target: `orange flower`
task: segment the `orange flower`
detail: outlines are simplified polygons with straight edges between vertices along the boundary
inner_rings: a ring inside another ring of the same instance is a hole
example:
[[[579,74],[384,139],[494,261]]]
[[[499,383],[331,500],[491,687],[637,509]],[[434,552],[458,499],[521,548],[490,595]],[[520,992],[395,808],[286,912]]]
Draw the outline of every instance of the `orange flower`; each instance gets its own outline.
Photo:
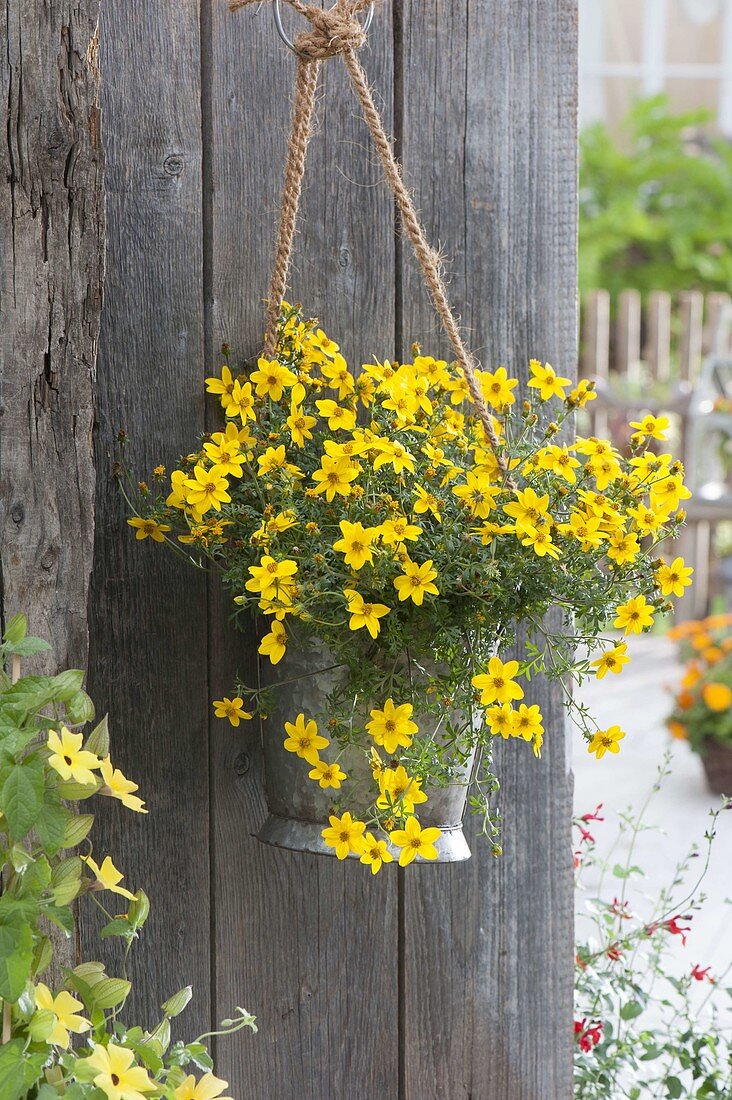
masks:
[[[679,709],[684,710],[688,709],[693,704],[693,697],[691,692],[687,690],[683,690],[676,696],[676,703]]]
[[[684,639],[703,629],[702,624],[696,620],[689,620],[677,624],[669,629],[667,636],[671,641],[676,641]]]
[[[702,695],[705,703],[710,710],[717,712],[726,711],[732,704],[732,690],[727,685],[718,683],[707,683],[702,689]]]
[[[729,653],[732,649],[732,637],[728,637],[723,639],[720,643],[722,649],[725,654]]]
[[[717,646],[712,645],[702,651],[701,657],[710,665],[715,664],[722,658],[723,654],[722,650]]]
[[[702,672],[699,666],[695,661],[690,662],[682,679],[681,683],[683,689],[690,689],[694,687],[702,677]]]
[[[693,636],[691,639],[691,645],[698,651],[702,651],[707,648],[712,644],[712,639],[706,631],[701,631]]]
[[[673,720],[669,720],[667,723],[667,727],[671,736],[676,739],[683,740],[688,740],[688,735],[686,727],[680,722]]]
[[[727,613],[708,616],[704,621],[704,626],[708,629],[712,630],[726,627],[732,623],[732,614]]]

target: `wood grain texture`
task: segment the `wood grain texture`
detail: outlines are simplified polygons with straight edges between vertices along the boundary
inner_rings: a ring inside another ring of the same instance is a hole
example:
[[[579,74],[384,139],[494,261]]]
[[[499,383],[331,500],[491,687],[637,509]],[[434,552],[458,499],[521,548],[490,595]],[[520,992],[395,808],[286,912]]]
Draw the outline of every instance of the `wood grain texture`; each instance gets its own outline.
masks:
[[[0,220],[2,239],[2,418],[0,422],[0,530],[4,615],[26,611],[32,631],[50,639],[54,651],[38,663],[51,671],[85,664],[87,653],[87,595],[93,544],[93,466],[91,440],[94,374],[102,290],[104,217],[97,53],[98,0],[49,4],[39,0],[8,0],[0,18],[4,44],[0,61],[4,110]]]
[[[548,359],[564,375],[576,372],[575,167],[576,129],[575,0],[472,0],[468,3],[424,0],[404,3],[402,69],[405,74],[401,130],[405,171],[433,237],[446,245],[453,295],[473,348],[492,368],[501,363],[524,378],[530,355]],[[410,1100],[567,1100],[571,1096],[572,902],[570,794],[564,714],[557,689],[534,680],[529,701],[541,704],[547,730],[545,757],[540,763],[508,746],[498,757],[504,825],[504,857],[494,862],[476,839],[469,864],[418,869],[405,878],[405,1097]],[[410,257],[405,257],[402,298],[404,342],[419,339],[427,349],[436,346],[434,320]]]
[[[262,1100],[394,1100],[398,1095],[397,876],[371,881],[361,867],[320,857],[291,854],[261,845],[252,835],[265,819],[257,732],[228,732],[215,720],[211,734],[213,783],[215,938],[213,947],[216,999],[219,1015],[238,1002],[259,1015],[260,1033],[255,1040],[219,1045],[218,1069],[235,1092]],[[241,356],[256,354],[262,340],[262,299],[268,285],[295,62],[277,39],[269,10],[232,15],[214,3],[210,23],[211,88],[209,130],[211,207],[208,221],[210,240],[209,350],[212,358],[223,339]],[[339,63],[326,63],[318,110],[319,123],[310,149],[300,233],[295,250],[291,298],[319,317],[351,362],[392,353],[394,337],[394,213]],[[211,623],[211,691],[229,688],[236,670],[250,679],[256,675],[256,642],[224,630],[228,595],[213,592]],[[391,24],[386,7],[380,11],[364,59],[391,122],[392,66]]]
[[[138,779],[150,809],[149,817],[132,816],[117,805],[102,807],[96,843],[100,854],[112,851],[132,888],[143,887],[151,896],[152,912],[142,940],[133,953],[130,972],[136,991],[128,1013],[146,1022],[156,1018],[161,1001],[181,985],[192,982],[197,996],[181,1021],[181,1032],[192,1037],[209,1024],[209,845],[207,613],[205,578],[152,542],[137,542],[126,522],[127,511],[111,472],[116,433],[122,426],[129,434],[127,457],[138,477],[148,479],[155,463],[172,464],[181,452],[189,452],[203,428],[203,368],[202,218],[199,14],[196,1],[131,6],[123,0],[108,0],[102,9],[101,58],[107,156],[108,278],[99,357],[96,437],[97,487],[97,532],[91,606],[91,688],[99,705],[109,711],[115,756],[122,770]],[[93,925],[83,928],[86,954],[100,957]],[[111,958],[114,949],[107,942],[101,949]]]

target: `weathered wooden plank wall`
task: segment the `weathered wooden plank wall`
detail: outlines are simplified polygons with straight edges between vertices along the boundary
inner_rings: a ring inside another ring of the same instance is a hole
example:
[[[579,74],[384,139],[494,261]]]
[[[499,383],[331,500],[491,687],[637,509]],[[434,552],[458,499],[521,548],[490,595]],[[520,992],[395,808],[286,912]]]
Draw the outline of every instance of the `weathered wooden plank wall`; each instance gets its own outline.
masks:
[[[251,836],[263,816],[256,735],[209,722],[210,700],[254,666],[254,641],[228,632],[226,603],[216,585],[129,536],[110,470],[115,432],[127,428],[130,456],[141,472],[188,449],[205,422],[201,385],[225,339],[241,357],[257,351],[287,125],[293,62],[277,39],[267,9],[230,15],[219,0],[131,9],[123,0],[107,0],[102,33],[109,190],[109,276],[99,372],[98,529],[92,615],[93,690],[114,715],[123,765],[144,778],[152,814],[123,836],[117,815],[106,817],[106,837],[132,883],[150,886],[156,912],[134,966],[149,1014],[177,980],[198,986],[198,1019],[226,1015],[236,1002],[259,1014],[259,1037],[220,1045],[218,1066],[234,1094],[264,1100],[569,1100],[570,1087],[571,941],[569,795],[563,718],[555,694],[538,686],[551,737],[542,765],[513,753],[501,761],[507,824],[505,857],[497,863],[482,853],[464,868],[417,868],[366,882],[358,868],[262,848]],[[546,355],[567,373],[575,355],[574,234],[575,0],[398,0],[379,8],[364,61],[399,142],[431,235],[449,250],[453,292],[483,360],[522,368],[530,354]],[[337,64],[326,69],[292,289],[342,343],[352,360],[391,354],[414,339],[436,346],[435,324],[394,224],[392,205]]]
[[[139,777],[151,809],[147,818],[121,812],[117,806],[100,806],[100,840],[116,855],[132,888],[145,887],[153,906],[144,950],[133,953],[130,972],[137,993],[129,1014],[140,1008],[150,1021],[161,1001],[179,986],[191,981],[198,993],[188,1026],[202,1030],[209,1022],[210,992],[208,945],[210,933],[207,604],[205,579],[172,556],[135,542],[125,521],[125,506],[112,475],[116,436],[121,427],[130,435],[129,455],[141,477],[189,449],[203,429],[202,162],[199,6],[195,0],[176,0],[175,4],[136,5],[110,0],[101,13],[102,98],[108,221],[107,276],[99,358],[96,430],[97,500],[95,558],[90,605],[91,664],[90,689],[99,706],[109,710],[116,757],[124,771]],[[84,949],[95,958],[100,951],[93,922],[84,932]]]
[[[104,212],[99,117],[99,74],[97,61],[99,0],[48,4],[40,0],[9,0],[0,14],[0,73],[4,111],[0,207],[1,265],[2,395],[0,406],[0,530],[4,615],[27,611],[32,631],[50,638],[54,649],[45,662],[53,670],[85,663],[87,652],[87,592],[92,561],[94,472],[92,459],[93,383],[99,325],[104,245]]]

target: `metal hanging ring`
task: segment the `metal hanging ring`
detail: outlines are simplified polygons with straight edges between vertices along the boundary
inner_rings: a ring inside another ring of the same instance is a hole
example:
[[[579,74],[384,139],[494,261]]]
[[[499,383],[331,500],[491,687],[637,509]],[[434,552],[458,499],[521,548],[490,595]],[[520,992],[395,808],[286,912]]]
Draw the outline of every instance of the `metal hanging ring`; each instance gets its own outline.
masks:
[[[276,28],[281,39],[288,48],[294,53],[299,56],[299,51],[285,30],[283,24],[280,0],[274,0],[273,9]],[[364,33],[367,33],[373,20],[375,9],[375,0],[372,0],[364,21],[363,28]]]

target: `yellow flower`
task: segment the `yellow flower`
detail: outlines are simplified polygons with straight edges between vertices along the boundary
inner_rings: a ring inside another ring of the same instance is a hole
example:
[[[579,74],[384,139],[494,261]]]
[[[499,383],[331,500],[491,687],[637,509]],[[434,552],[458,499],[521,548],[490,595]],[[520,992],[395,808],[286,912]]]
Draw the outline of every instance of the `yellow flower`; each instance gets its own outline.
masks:
[[[409,522],[404,516],[398,517],[384,521],[378,529],[383,543],[388,546],[398,545],[406,541],[416,541],[422,532],[422,528]]]
[[[299,713],[294,723],[286,722],[285,727],[288,736],[283,743],[286,750],[293,753],[314,767],[319,758],[319,751],[327,747],[329,743],[327,739],[319,734],[315,720],[311,719],[306,722],[304,713]]]
[[[635,532],[625,533],[620,532],[611,536],[608,542],[607,557],[620,565],[631,563],[636,559],[640,552],[640,546]]]
[[[188,1075],[185,1079],[174,1091],[174,1100],[232,1100],[232,1097],[220,1096],[228,1086],[228,1081],[215,1077],[213,1073],[207,1072],[201,1078],[197,1084],[193,1075]]]
[[[439,595],[438,589],[433,582],[437,575],[437,571],[433,567],[433,563],[431,559],[419,565],[407,558],[403,565],[403,574],[394,579],[393,583],[401,602],[411,598],[416,606],[421,606],[426,594]]]
[[[261,357],[258,361],[258,369],[250,374],[251,383],[254,383],[257,396],[262,397],[266,396],[275,401],[279,401],[283,395],[284,389],[293,387],[297,381],[297,377],[292,371],[275,360],[268,360]]]
[[[136,540],[143,540],[150,537],[156,542],[165,542],[165,533],[171,530],[170,525],[161,523],[149,518],[135,517],[127,520],[128,525],[136,529]]]
[[[437,521],[441,522],[440,502],[436,496],[425,489],[421,485],[417,484],[414,491],[416,499],[414,506],[414,510],[415,514],[423,514],[430,512]]]
[[[549,556],[555,559],[560,558],[560,552],[558,547],[554,544],[549,531],[545,527],[534,531],[521,540],[523,546],[532,547],[535,553],[540,557]]]
[[[415,805],[427,802],[427,795],[421,790],[421,781],[409,775],[404,767],[400,765],[396,769],[390,768],[384,769],[379,776],[379,784],[381,793],[376,803],[377,807],[384,809],[398,809],[403,813],[410,814],[414,812]]]
[[[381,439],[376,442],[377,453],[372,466],[376,471],[382,466],[390,463],[395,473],[400,474],[405,470],[410,473],[414,473],[415,463],[414,457],[402,444],[392,440]]]
[[[563,446],[553,445],[547,446],[537,457],[539,465],[542,469],[548,470],[572,484],[576,484],[576,477],[575,470],[582,464],[570,454],[568,446],[564,444]]]
[[[364,528],[360,522],[352,523],[342,519],[339,525],[343,537],[333,544],[333,549],[344,554],[345,562],[355,570],[360,570],[364,564],[371,563],[373,559],[373,553],[372,544],[378,534],[377,528]]]
[[[55,1018],[53,1030],[47,1040],[50,1044],[68,1049],[70,1042],[70,1033],[81,1034],[91,1029],[91,1023],[82,1016],[77,1014],[77,1010],[83,1009],[83,1004],[66,991],[60,991],[55,998],[50,989],[44,984],[39,982],[35,990],[35,998],[36,1010],[52,1012]]]
[[[97,864],[91,856],[82,856],[81,858],[94,874],[99,888],[104,889],[135,901],[135,895],[125,888],[119,885],[124,876],[114,865],[110,856],[106,856],[101,865]]]
[[[515,396],[511,391],[519,384],[517,379],[509,378],[505,368],[500,367],[494,372],[482,371],[479,376],[480,388],[485,401],[494,409],[502,409],[515,403]]]
[[[646,628],[651,626],[654,620],[653,607],[647,603],[644,595],[639,595],[617,607],[614,627],[624,629],[626,634],[640,633]]]
[[[344,860],[351,852],[361,855],[365,849],[365,841],[364,837],[365,823],[357,820],[353,820],[349,812],[345,812],[341,817],[329,816],[330,827],[323,828],[321,834],[327,845],[335,848],[337,859]]]
[[[231,401],[231,396],[234,385],[234,381],[230,369],[227,365],[223,365],[221,369],[221,378],[211,377],[205,379],[206,388],[208,392],[213,393],[219,396],[222,408],[226,409]]]
[[[732,689],[725,684],[713,682],[705,684],[702,688],[702,697],[707,707],[714,712],[720,712],[728,710],[732,704]]]
[[[96,784],[97,778],[92,772],[101,766],[101,761],[97,755],[82,748],[83,734],[71,732],[65,725],[60,725],[60,732],[49,730],[47,745],[51,752],[48,762],[64,781],[72,780],[83,785]]]
[[[328,382],[330,388],[338,390],[338,399],[342,400],[355,391],[355,379],[348,369],[346,361],[341,354],[336,353],[333,357],[333,362],[322,364],[321,369],[323,376]]]
[[[568,399],[571,405],[582,408],[589,402],[597,398],[597,394],[594,390],[595,383],[593,380],[581,379],[570,393]]]
[[[243,708],[243,699],[240,697],[231,698],[225,697],[223,699],[213,702],[214,713],[217,718],[227,718],[233,727],[238,727],[241,721],[250,721],[254,715]]]
[[[332,501],[337,493],[347,497],[352,491],[351,482],[357,478],[360,472],[360,467],[350,462],[347,458],[339,457],[335,458],[324,454],[321,459],[321,467],[313,473],[312,479],[319,484],[312,490],[315,494],[325,492],[327,502]]]
[[[549,494],[539,496],[531,487],[523,491],[515,490],[516,501],[503,506],[504,512],[514,519],[517,534],[526,536],[535,533],[537,528],[552,520],[548,512]]]
[[[204,442],[204,452],[212,463],[220,468],[221,473],[238,478],[242,476],[242,468],[246,456],[241,452],[238,440],[234,439],[225,439],[220,442]]]
[[[229,403],[225,406],[226,416],[230,418],[240,417],[243,425],[247,419],[255,420],[256,416],[254,408],[254,398],[251,383],[241,383],[235,380],[231,393]]]
[[[597,759],[600,759],[608,752],[615,754],[619,753],[620,749],[619,743],[626,735],[618,725],[614,725],[605,730],[598,730],[592,738],[588,745],[588,752],[595,754]]]
[[[100,790],[100,794],[116,798],[129,809],[139,813],[147,813],[144,802],[132,793],[140,788],[137,784],[127,779],[120,770],[113,767],[109,756],[106,756],[101,762],[100,770],[104,785]]]
[[[519,662],[514,660],[504,663],[499,657],[491,657],[488,663],[487,672],[476,675],[472,679],[472,684],[480,693],[480,699],[481,705],[486,706],[495,702],[502,703],[509,703],[513,700],[523,699],[524,694],[523,689],[514,680],[519,668]]]
[[[264,597],[273,598],[284,584],[286,589],[297,572],[297,563],[289,558],[279,562],[267,554],[261,557],[259,566],[249,566],[248,571],[251,575],[251,579],[245,583],[245,587],[247,591],[259,593]]]
[[[627,648],[627,643],[621,642],[611,649],[602,654],[599,658],[591,662],[591,667],[596,668],[596,678],[601,681],[608,672],[615,674],[619,674],[630,659],[626,654]]]
[[[305,440],[314,438],[310,430],[317,422],[317,418],[304,413],[302,408],[293,404],[289,415],[286,422],[287,426],[290,430],[291,439],[296,446],[301,447],[305,446]]]
[[[367,602],[357,591],[350,589],[344,589],[344,595],[347,601],[347,610],[351,617],[349,621],[349,628],[353,631],[366,627],[372,638],[376,638],[380,630],[380,619],[389,613],[390,608],[383,604]]]
[[[374,876],[380,869],[383,864],[393,862],[393,858],[387,847],[387,842],[382,839],[378,839],[370,833],[366,833],[363,839],[364,845],[363,853],[361,854],[360,863],[371,866],[371,872]]]
[[[383,710],[375,709],[370,711],[371,722],[366,723],[366,729],[377,744],[382,745],[390,755],[396,752],[399,746],[407,748],[411,743],[414,734],[418,732],[418,725],[412,719],[413,708],[412,704],[403,704],[396,706],[391,698],[385,702]]]
[[[351,408],[345,407],[332,399],[316,400],[316,406],[320,415],[328,420],[328,428],[332,431],[341,430],[352,431],[356,425],[356,414]]]
[[[268,656],[272,665],[278,664],[286,652],[287,634],[285,627],[279,622],[275,620],[272,624],[271,632],[263,637],[258,650],[258,654]]]
[[[542,714],[538,705],[527,706],[526,704],[520,704],[518,710],[514,712],[511,735],[515,737],[522,737],[527,742],[543,736]]]
[[[396,846],[401,848],[399,859],[399,865],[403,867],[409,865],[418,855],[421,859],[434,860],[439,856],[434,842],[441,836],[441,830],[433,827],[423,829],[416,817],[409,817],[403,830],[395,830],[390,833],[390,839]]]
[[[472,470],[465,473],[466,481],[453,487],[452,491],[455,496],[462,500],[472,516],[482,519],[486,519],[495,506],[495,499],[500,487],[491,483],[490,475],[484,470]]]
[[[230,503],[231,498],[227,491],[228,485],[226,475],[221,466],[212,466],[207,470],[202,464],[197,464],[193,471],[193,477],[185,480],[186,500],[200,518],[212,508],[219,510],[221,503]]]
[[[571,385],[570,379],[557,376],[551,365],[547,363],[542,365],[540,361],[532,359],[529,365],[532,377],[528,383],[529,387],[539,389],[539,395],[542,402],[554,397],[565,400],[565,387]]]
[[[171,491],[166,500],[166,505],[170,507],[174,507],[178,509],[185,509],[187,505],[185,484],[187,479],[185,472],[181,470],[176,470],[171,473]]]
[[[157,1091],[157,1087],[150,1079],[146,1070],[133,1064],[135,1057],[133,1051],[117,1045],[110,1041],[106,1048],[100,1044],[96,1044],[92,1053],[84,1062],[85,1067],[96,1071],[93,1081],[94,1085],[104,1093],[108,1100],[144,1100],[144,1094]]]
[[[338,763],[328,764],[321,760],[317,760],[308,775],[313,780],[318,781],[320,787],[324,789],[330,788],[339,789],[343,780],[347,778],[346,773],[342,771]]]
[[[492,735],[500,734],[503,738],[507,738],[512,734],[515,712],[509,702],[489,707],[485,712],[485,717]]]
[[[686,567],[682,557],[676,557],[670,565],[664,562],[656,569],[656,579],[663,596],[673,595],[677,597],[683,597],[685,587],[690,586],[692,582],[691,578],[693,571],[693,567]]]
[[[644,438],[651,438],[659,440],[665,440],[667,431],[669,427],[669,419],[666,417],[658,417],[648,414],[639,421],[630,422],[630,427],[637,430],[633,433],[634,440],[640,440]]]

